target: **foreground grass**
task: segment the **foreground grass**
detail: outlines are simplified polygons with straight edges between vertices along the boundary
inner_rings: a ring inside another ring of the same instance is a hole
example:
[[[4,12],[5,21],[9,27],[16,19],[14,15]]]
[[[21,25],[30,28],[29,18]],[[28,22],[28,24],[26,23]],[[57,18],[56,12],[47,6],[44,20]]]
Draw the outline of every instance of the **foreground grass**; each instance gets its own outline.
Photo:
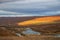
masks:
[[[49,36],[43,35],[29,35],[25,36],[19,36],[21,37],[13,36],[3,36],[1,37],[0,35],[0,40],[60,40],[60,37]]]

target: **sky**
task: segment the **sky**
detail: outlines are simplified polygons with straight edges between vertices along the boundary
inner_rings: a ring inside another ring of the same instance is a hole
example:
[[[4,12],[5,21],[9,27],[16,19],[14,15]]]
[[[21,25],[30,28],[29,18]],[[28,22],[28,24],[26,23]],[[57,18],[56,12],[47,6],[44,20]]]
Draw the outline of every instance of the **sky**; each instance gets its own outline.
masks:
[[[0,17],[13,17],[26,16],[47,16],[56,15],[60,15],[60,0],[0,0]]]

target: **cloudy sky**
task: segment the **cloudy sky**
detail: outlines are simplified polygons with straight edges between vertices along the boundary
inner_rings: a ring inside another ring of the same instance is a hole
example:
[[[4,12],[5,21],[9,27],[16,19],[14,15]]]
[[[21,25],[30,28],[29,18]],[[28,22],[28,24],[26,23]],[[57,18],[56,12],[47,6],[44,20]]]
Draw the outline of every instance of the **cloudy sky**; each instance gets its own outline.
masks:
[[[60,0],[0,0],[0,17],[3,16],[7,16],[5,17],[12,16],[12,17],[19,16],[47,16],[56,15],[60,15]]]

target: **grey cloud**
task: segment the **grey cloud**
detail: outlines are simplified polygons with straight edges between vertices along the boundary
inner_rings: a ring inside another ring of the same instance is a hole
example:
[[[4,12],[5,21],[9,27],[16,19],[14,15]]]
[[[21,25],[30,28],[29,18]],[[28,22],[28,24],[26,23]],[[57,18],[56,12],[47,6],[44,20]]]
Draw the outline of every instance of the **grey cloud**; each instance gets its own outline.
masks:
[[[0,0],[0,3],[8,2],[17,1],[23,1],[21,0]]]
[[[44,1],[40,2],[42,1],[38,2],[25,3],[22,2],[21,4],[20,1],[10,3],[2,4],[0,6],[0,10],[11,11],[12,12],[21,13],[22,14],[23,13],[27,15],[27,14],[30,15],[30,14],[33,15],[41,15],[39,16],[46,15],[44,16],[49,15],[55,15],[60,14],[60,13],[57,12],[60,11],[60,1],[56,0],[52,0],[54,1],[51,0],[49,1]]]

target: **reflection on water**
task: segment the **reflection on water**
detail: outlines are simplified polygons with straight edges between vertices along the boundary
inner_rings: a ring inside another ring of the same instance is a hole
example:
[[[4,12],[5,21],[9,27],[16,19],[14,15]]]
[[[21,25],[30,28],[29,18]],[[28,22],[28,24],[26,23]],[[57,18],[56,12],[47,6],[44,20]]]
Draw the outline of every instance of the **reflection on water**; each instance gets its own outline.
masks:
[[[31,34],[41,35],[41,33],[39,32],[33,31],[32,29],[28,28],[26,28],[26,30],[22,32],[22,33],[26,35]],[[60,37],[60,34],[53,34],[52,36],[56,37]],[[21,34],[20,33],[16,33],[17,36],[21,36]]]
[[[21,33],[26,34],[35,34],[40,35],[40,33],[32,30],[33,29],[27,28],[26,29],[26,30]]]
[[[35,34],[40,35],[41,33],[31,30],[33,29],[27,28],[26,29],[26,30],[21,33],[26,34]],[[56,37],[60,37],[60,34],[52,34]]]
[[[25,35],[29,34],[27,35],[31,34],[35,34],[40,35],[40,33],[32,30],[33,29],[27,28],[25,28],[27,29],[21,33],[24,35]],[[16,33],[16,36],[23,36],[19,33]]]
[[[60,37],[60,34],[55,34],[55,37]]]

